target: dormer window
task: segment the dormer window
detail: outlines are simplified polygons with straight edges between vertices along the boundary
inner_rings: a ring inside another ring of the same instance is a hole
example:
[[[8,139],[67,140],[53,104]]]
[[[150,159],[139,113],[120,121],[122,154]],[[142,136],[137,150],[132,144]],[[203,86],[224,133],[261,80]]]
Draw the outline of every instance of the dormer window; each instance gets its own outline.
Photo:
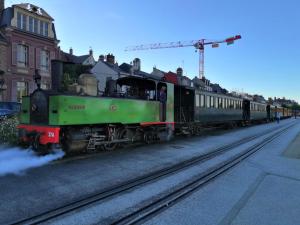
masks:
[[[27,22],[27,16],[18,12],[17,15],[17,26],[19,29],[26,30]]]
[[[48,36],[48,31],[49,23],[41,21],[40,22],[40,35],[47,36]]]
[[[42,36],[49,37],[49,29],[51,29],[51,23],[47,22],[50,20],[41,20],[37,18],[38,16],[32,13],[29,15],[27,15],[17,11],[16,15],[17,19],[17,25],[16,23],[18,29],[31,32]],[[40,8],[35,8],[33,7],[31,11],[34,12],[34,8],[35,9],[38,11],[36,13],[38,14]]]
[[[33,33],[38,33],[38,20],[35,18],[30,16],[29,19],[29,31]]]

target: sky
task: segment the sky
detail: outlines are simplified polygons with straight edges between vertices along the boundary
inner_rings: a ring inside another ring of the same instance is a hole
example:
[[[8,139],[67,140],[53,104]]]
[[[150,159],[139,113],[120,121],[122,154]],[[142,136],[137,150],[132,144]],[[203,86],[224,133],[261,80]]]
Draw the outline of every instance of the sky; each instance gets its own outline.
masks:
[[[198,76],[199,64],[199,56],[193,47],[124,52],[126,46],[145,44],[195,40],[204,38],[211,40],[221,40],[239,34],[243,37],[232,45],[221,44],[219,48],[205,47],[205,77],[231,91],[241,91],[253,94],[260,94],[266,97],[286,97],[300,102],[300,70],[299,66],[300,58],[300,44],[299,40],[300,32],[300,1],[296,0],[225,0],[204,1],[200,0],[125,0],[74,0],[28,0],[28,2],[43,8],[54,18],[57,36],[60,41],[61,48],[67,52],[71,46],[76,55],[88,54],[89,48],[93,48],[95,60],[101,54],[113,53],[118,63],[130,62],[137,57],[141,59],[142,71],[151,72],[154,66],[164,71],[176,71],[177,67],[183,67],[185,75],[191,78]],[[5,0],[6,6],[23,2],[14,0]]]

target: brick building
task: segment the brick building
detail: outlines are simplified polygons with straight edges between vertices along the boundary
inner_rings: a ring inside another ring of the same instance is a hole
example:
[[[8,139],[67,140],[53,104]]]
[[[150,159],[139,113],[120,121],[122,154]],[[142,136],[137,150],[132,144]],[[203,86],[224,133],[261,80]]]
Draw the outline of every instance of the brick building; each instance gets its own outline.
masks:
[[[33,77],[37,68],[42,78],[42,88],[47,89],[51,87],[51,60],[59,57],[58,41],[56,35],[52,17],[44,10],[37,6],[30,4],[17,4],[7,8],[4,7],[4,0],[0,0],[0,53],[1,59],[0,64],[0,68],[4,73],[4,78],[7,89],[1,92],[2,96],[2,101],[21,101],[21,97],[31,93],[35,88]]]

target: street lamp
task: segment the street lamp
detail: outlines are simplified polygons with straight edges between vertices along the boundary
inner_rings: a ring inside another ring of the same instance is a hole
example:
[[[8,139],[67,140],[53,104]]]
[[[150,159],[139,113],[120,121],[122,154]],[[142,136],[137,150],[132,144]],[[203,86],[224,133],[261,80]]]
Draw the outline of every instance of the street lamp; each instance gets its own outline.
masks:
[[[41,74],[40,76],[39,71],[37,68],[35,71],[35,75],[33,76],[33,80],[34,79],[38,89],[42,88],[41,87]]]

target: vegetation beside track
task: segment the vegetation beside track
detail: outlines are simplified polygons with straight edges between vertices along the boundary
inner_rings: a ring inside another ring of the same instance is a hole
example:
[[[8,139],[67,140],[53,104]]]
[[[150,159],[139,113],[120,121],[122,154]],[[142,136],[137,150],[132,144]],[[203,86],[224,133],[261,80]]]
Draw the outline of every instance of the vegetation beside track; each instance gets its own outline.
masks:
[[[17,116],[13,116],[11,117],[1,117],[0,120],[0,143],[3,144],[17,144],[17,127],[19,123]]]

